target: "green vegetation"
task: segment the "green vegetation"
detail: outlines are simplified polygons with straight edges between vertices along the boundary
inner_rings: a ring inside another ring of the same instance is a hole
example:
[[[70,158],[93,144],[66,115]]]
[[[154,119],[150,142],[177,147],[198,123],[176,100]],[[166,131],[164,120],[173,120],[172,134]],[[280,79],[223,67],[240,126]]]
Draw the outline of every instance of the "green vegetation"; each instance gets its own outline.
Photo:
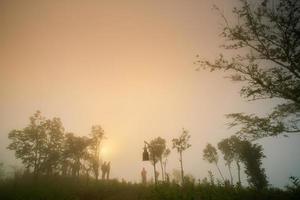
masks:
[[[291,186],[285,190],[270,188],[259,191],[259,192],[253,189],[237,187],[231,187],[220,184],[216,185],[203,181],[196,183],[190,182],[186,180],[183,186],[174,183],[153,185],[146,185],[127,182],[121,182],[114,180],[105,181],[101,180],[98,181],[94,180],[87,181],[84,177],[76,178],[77,179],[62,177],[42,177],[41,179],[34,182],[28,177],[23,176],[22,178],[11,179],[0,182],[0,199],[11,200],[19,199],[20,200],[34,200],[38,199],[57,200],[105,200],[121,200],[159,200],[163,199],[168,200],[190,200],[194,199],[209,200],[220,200],[218,199],[231,200],[239,199],[248,200],[254,200],[252,199],[263,200],[271,199],[278,200],[295,200],[299,198],[300,190],[299,184]]]

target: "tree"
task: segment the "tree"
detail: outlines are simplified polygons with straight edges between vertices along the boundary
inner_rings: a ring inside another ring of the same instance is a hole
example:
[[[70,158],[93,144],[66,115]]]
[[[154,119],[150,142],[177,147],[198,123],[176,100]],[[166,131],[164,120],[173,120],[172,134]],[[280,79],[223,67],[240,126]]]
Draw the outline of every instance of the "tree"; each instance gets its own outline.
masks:
[[[43,161],[44,163],[44,158],[46,157],[45,152],[46,137],[45,126],[44,127],[45,122],[45,118],[42,116],[40,111],[37,111],[34,115],[30,117],[30,122],[28,126],[23,129],[19,130],[13,130],[8,134],[8,138],[12,141],[7,148],[10,150],[14,150],[16,158],[21,159],[26,168],[33,168],[33,172],[35,177],[37,178],[41,172],[42,166]]]
[[[95,125],[97,126],[92,126],[91,135],[90,133],[91,139],[91,143],[90,147],[91,153],[93,156],[91,159],[92,161],[93,171],[97,181],[99,176],[100,162],[100,152],[102,140],[104,139],[104,131],[100,125]]]
[[[188,131],[187,130],[183,128],[182,130],[182,134],[177,138],[172,139],[172,144],[173,144],[172,148],[177,150],[177,151],[179,154],[179,158],[181,170],[181,175],[182,185],[184,182],[184,177],[183,162],[182,153],[187,149],[191,147],[191,144],[189,144],[189,140],[191,136],[190,136]]]
[[[65,165],[66,174],[70,174],[75,177],[79,177],[80,173],[80,169],[83,169],[83,163],[86,159],[88,153],[88,148],[91,142],[91,140],[87,137],[83,136],[83,137],[76,136],[72,133],[67,133],[65,136],[64,148],[64,152],[63,153],[64,157]]]
[[[262,158],[266,157],[264,156],[262,146],[257,144],[253,144],[248,141],[242,141],[240,151],[240,155],[241,159],[245,165],[245,172],[248,177],[248,182],[250,186],[255,187],[258,191],[267,187],[268,183],[264,168],[261,167],[262,163]]]
[[[218,163],[218,156],[217,151],[215,147],[208,143],[206,147],[203,151],[203,159],[209,162],[210,163],[214,163],[216,166],[218,170],[223,181],[225,182],[225,180],[219,168]]]
[[[20,158],[27,169],[33,168],[34,177],[37,178],[42,172],[48,175],[52,174],[53,170],[58,170],[60,162],[61,164],[64,133],[64,129],[61,121],[59,118],[47,119],[43,117],[40,111],[36,111],[34,115],[30,117],[30,122],[28,126],[20,130],[13,130],[8,134],[8,138],[12,141],[7,148],[15,151],[16,158]]]
[[[44,172],[48,175],[52,174],[54,170],[58,170],[60,164],[61,164],[63,148],[64,134],[64,128],[62,123],[60,119],[58,118],[54,118],[51,120],[46,120],[44,124],[45,131],[46,141],[44,149],[45,151],[45,155],[47,155],[45,158],[43,163],[41,167]]]
[[[162,137],[158,137],[150,141],[149,146],[150,158],[154,168],[154,171],[155,183],[157,183],[156,168],[156,163],[159,161],[161,165],[162,177],[162,178],[164,181],[163,172],[162,157],[164,152],[166,149],[166,143],[165,139],[161,138]]]
[[[162,158],[163,156],[163,162],[162,160],[163,165],[164,179],[165,181],[169,181],[169,176],[167,172],[167,164],[168,158],[171,152],[169,148],[166,148],[164,152],[163,153]]]
[[[223,157],[225,161],[229,171],[230,177],[230,182],[232,186],[233,184],[233,178],[231,170],[231,163],[233,162],[234,156],[234,150],[232,145],[231,144],[230,139],[226,138],[227,139],[224,139],[218,143],[218,149],[223,153]]]
[[[249,100],[268,99],[279,99],[281,103],[276,105],[273,109],[273,111],[265,116],[258,116],[254,114],[236,113],[229,114],[226,116],[232,120],[230,124],[231,127],[240,127],[237,133],[251,140],[269,136],[276,136],[283,133],[300,133],[299,119],[300,107],[300,0],[281,0],[275,1],[265,0],[260,4],[252,5],[250,1],[245,0],[241,0],[241,6],[232,10],[238,20],[237,24],[231,25],[224,15],[221,13],[225,23],[222,35],[227,41],[223,46],[226,50],[237,53],[234,57],[226,58],[223,54],[213,62],[204,60],[197,61],[201,67],[208,68],[212,71],[219,70],[227,72],[232,81],[238,81],[243,83],[240,93],[242,97]]]
[[[238,137],[234,135],[229,138],[229,143],[231,147],[231,149],[233,152],[233,159],[236,163],[237,167],[238,179],[238,185],[241,186],[241,182],[240,169],[241,169],[240,164],[241,160],[240,155],[241,142],[242,142]]]

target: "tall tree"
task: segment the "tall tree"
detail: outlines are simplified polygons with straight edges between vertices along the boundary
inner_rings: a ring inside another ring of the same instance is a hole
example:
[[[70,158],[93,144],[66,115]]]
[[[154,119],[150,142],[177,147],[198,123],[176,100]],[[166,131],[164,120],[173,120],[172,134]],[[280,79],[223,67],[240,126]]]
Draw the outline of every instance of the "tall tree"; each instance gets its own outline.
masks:
[[[164,179],[165,181],[169,181],[169,176],[167,172],[167,166],[168,158],[171,152],[169,148],[168,149],[167,147],[163,153],[162,158],[163,156],[163,162],[162,160],[163,165]]]
[[[253,144],[248,141],[243,141],[241,144],[240,151],[241,159],[245,165],[245,172],[248,177],[248,183],[252,186],[259,190],[263,189],[267,187],[268,183],[264,168],[261,167],[262,163],[262,158],[266,157],[264,156],[262,146],[257,144]]]
[[[176,138],[172,139],[172,144],[173,144],[172,148],[177,150],[177,151],[179,154],[179,158],[181,170],[181,175],[182,185],[184,182],[184,174],[183,163],[183,159],[182,155],[185,150],[191,147],[191,144],[189,142],[190,137],[188,130],[187,130],[183,128],[182,133],[179,137],[180,138]]]
[[[47,155],[44,160],[42,167],[42,169],[47,175],[51,175],[54,171],[58,172],[62,159],[63,146],[64,136],[64,128],[62,123],[60,119],[55,117],[51,120],[49,120],[49,119],[45,121],[44,126],[46,134],[46,141],[44,149],[45,151],[45,155]]]
[[[214,163],[216,166],[218,170],[223,181],[225,182],[225,180],[218,165],[218,160],[219,160],[217,152],[217,149],[215,147],[208,143],[206,147],[203,151],[203,159],[209,162],[210,163]]]
[[[227,139],[224,139],[218,143],[218,149],[222,152],[223,156],[224,159],[228,168],[230,176],[230,182],[232,186],[233,184],[233,178],[231,170],[231,165],[233,161],[234,157],[234,150],[232,145],[231,144],[230,139],[226,138]]]
[[[153,165],[154,169],[155,182],[157,182],[156,173],[156,166],[157,162],[160,162],[162,174],[162,180],[164,180],[163,173],[162,157],[164,152],[166,148],[166,143],[165,139],[161,138],[162,137],[158,137],[150,141],[149,146],[150,155],[151,161]]]
[[[208,68],[212,71],[219,70],[227,72],[232,81],[238,81],[243,83],[240,93],[242,97],[249,100],[268,99],[280,99],[279,103],[273,109],[273,111],[265,116],[258,116],[254,114],[233,113],[226,116],[232,120],[230,127],[239,126],[237,133],[249,139],[256,139],[269,136],[276,136],[283,133],[300,133],[299,119],[300,107],[300,0],[279,0],[277,1],[265,0],[260,4],[255,1],[240,0],[241,5],[233,10],[238,22],[232,25],[220,11],[225,23],[222,35],[227,42],[223,46],[226,50],[230,50],[230,55],[236,51],[236,55],[230,58],[222,55],[213,62],[204,60],[197,61],[201,67]]]
[[[240,164],[241,162],[240,154],[241,142],[242,142],[238,137],[234,135],[229,138],[229,143],[231,147],[231,149],[233,152],[233,159],[235,162],[237,166],[238,180],[238,185],[241,186],[241,176],[240,172],[241,168]]]
[[[93,156],[92,160],[93,164],[93,171],[96,178],[96,180],[98,180],[100,167],[100,154],[101,144],[104,138],[104,131],[100,125],[94,125],[96,126],[92,126],[91,135],[90,133],[91,140],[91,144],[90,146],[91,152]]]

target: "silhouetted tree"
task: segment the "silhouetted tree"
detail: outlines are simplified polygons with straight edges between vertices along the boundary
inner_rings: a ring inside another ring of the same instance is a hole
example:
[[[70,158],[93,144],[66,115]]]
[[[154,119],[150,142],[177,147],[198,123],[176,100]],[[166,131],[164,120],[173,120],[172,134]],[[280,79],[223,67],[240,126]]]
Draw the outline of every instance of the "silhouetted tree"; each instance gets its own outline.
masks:
[[[248,141],[242,141],[240,148],[240,155],[241,159],[245,165],[245,172],[248,177],[248,181],[249,185],[255,187],[258,191],[267,187],[268,183],[264,168],[261,167],[262,163],[262,158],[266,157],[264,156],[262,146],[257,144],[253,144]]]
[[[183,128],[182,133],[179,137],[180,138],[176,138],[172,139],[173,146],[171,147],[174,149],[176,149],[179,154],[179,158],[181,169],[181,175],[182,185],[184,182],[184,175],[183,162],[182,155],[183,151],[184,151],[190,147],[191,147],[191,144],[189,144],[189,140],[191,136],[190,136],[188,131],[187,130]]]
[[[41,170],[45,172],[47,175],[51,175],[55,169],[57,173],[61,164],[63,148],[64,134],[64,128],[62,123],[60,119],[58,118],[54,118],[51,120],[46,120],[44,124],[46,140],[45,146],[44,148],[46,157],[44,158],[44,162],[42,163]]]
[[[166,177],[168,177],[167,168],[168,155],[169,156],[171,151],[170,151],[169,147],[168,149],[167,147],[163,153],[162,158],[163,156],[163,162],[162,160],[163,166],[163,170],[164,178],[165,182],[168,178]]]
[[[26,168],[33,168],[34,177],[38,177],[41,171],[42,165],[45,158],[47,158],[45,147],[46,147],[47,140],[45,128],[45,118],[42,116],[40,111],[36,111],[33,116],[30,117],[30,122],[28,126],[23,129],[19,130],[13,130],[9,132],[8,137],[11,141],[7,148],[10,150],[14,150],[16,158],[21,159]]]
[[[239,81],[243,83],[240,93],[242,97],[251,100],[276,98],[281,100],[279,105],[275,106],[272,112],[264,117],[254,115],[256,114],[233,113],[226,116],[232,120],[230,127],[240,126],[237,133],[249,139],[256,139],[269,136],[276,136],[283,133],[300,133],[299,123],[300,101],[300,0],[282,0],[274,1],[264,0],[262,4],[251,4],[251,1],[241,0],[241,6],[232,10],[238,20],[237,24],[231,25],[221,12],[225,24],[222,35],[227,41],[222,47],[231,51],[236,50],[236,55],[231,58],[227,58],[222,55],[213,62],[201,60],[197,61],[201,67],[208,67],[211,71],[220,70],[228,72],[232,81]]]
[[[203,159],[209,162],[210,163],[214,163],[216,166],[218,170],[223,181],[225,182],[225,180],[222,174],[218,165],[218,160],[219,160],[217,152],[217,149],[215,147],[208,143],[206,147],[203,151]]]
[[[37,111],[30,119],[30,123],[27,127],[22,130],[13,130],[9,133],[8,138],[13,141],[9,144],[8,149],[15,151],[16,158],[20,158],[26,166],[26,168],[33,167],[34,176],[38,176],[41,163],[41,159],[43,150],[42,151],[42,146],[45,142],[44,130],[42,132],[42,124],[44,119],[41,115],[40,111]]]
[[[231,147],[232,152],[233,150],[233,159],[236,163],[237,167],[238,179],[238,185],[241,186],[241,177],[240,172],[241,168],[240,164],[241,160],[240,155],[241,141],[238,137],[234,135],[229,138],[229,144]]]
[[[164,152],[166,148],[166,143],[165,139],[161,138],[162,137],[158,137],[150,141],[149,146],[150,155],[150,159],[153,165],[154,169],[155,182],[157,182],[157,177],[155,176],[156,172],[156,163],[159,162],[160,162],[161,166],[162,173],[163,173],[162,158]]]
[[[91,142],[90,147],[91,153],[93,156],[92,163],[93,167],[93,171],[97,181],[99,176],[100,162],[100,152],[102,140],[104,139],[104,131],[100,125],[95,125],[97,126],[92,126],[92,130],[90,135],[91,137]]]
[[[76,136],[72,133],[67,133],[66,135],[64,145],[65,143],[64,150],[64,160],[68,161],[67,163],[71,165],[68,167],[70,171],[72,176],[74,176],[79,177],[80,173],[80,169],[82,169],[82,163],[85,159],[88,153],[88,148],[90,144],[91,140],[88,138],[84,136],[82,137]]]
[[[222,152],[223,156],[224,159],[228,168],[230,176],[230,182],[232,186],[233,184],[233,178],[231,170],[231,163],[233,162],[234,156],[234,150],[232,145],[231,144],[230,139],[226,138],[227,139],[224,139],[218,143],[218,149]]]

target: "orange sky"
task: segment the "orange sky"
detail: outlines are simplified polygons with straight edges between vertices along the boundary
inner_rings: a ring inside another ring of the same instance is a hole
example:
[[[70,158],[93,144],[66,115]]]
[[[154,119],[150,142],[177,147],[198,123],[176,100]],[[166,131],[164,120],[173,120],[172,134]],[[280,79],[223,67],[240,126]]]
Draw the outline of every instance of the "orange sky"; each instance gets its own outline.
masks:
[[[108,138],[105,142],[107,153],[103,158],[112,162],[112,176],[135,181],[139,179],[140,170],[144,166],[151,172],[150,164],[141,162],[143,141],[159,136],[170,140],[180,134],[181,127],[188,128],[192,136],[192,147],[186,153],[184,158],[186,171],[200,178],[206,177],[208,169],[216,169],[202,160],[202,150],[207,142],[215,144],[221,139],[233,133],[226,128],[224,114],[232,112],[266,112],[272,107],[267,102],[251,103],[243,101],[238,94],[239,85],[231,83],[224,78],[224,74],[203,71],[195,72],[193,62],[197,53],[204,58],[214,58],[221,50],[222,40],[219,36],[222,20],[211,8],[214,2],[229,16],[234,0],[223,1],[195,0],[184,1],[176,0],[132,0],[128,1],[118,0],[80,0],[30,0],[26,1],[0,0],[0,129],[1,161],[11,164],[18,163],[12,158],[14,153],[4,150],[8,143],[7,134],[11,129],[24,127],[28,122],[28,117],[38,109],[47,117],[61,117],[66,129],[80,135],[88,134],[92,125],[99,124],[103,126]],[[298,146],[300,139],[271,139],[264,141],[266,153],[271,152],[266,163],[267,172],[275,184],[285,184],[289,175],[299,175],[300,165],[287,155],[300,153]],[[275,143],[286,149],[281,158],[276,157],[270,144]],[[173,150],[170,160],[169,169],[179,168],[176,152]],[[268,171],[268,166],[280,166]]]

